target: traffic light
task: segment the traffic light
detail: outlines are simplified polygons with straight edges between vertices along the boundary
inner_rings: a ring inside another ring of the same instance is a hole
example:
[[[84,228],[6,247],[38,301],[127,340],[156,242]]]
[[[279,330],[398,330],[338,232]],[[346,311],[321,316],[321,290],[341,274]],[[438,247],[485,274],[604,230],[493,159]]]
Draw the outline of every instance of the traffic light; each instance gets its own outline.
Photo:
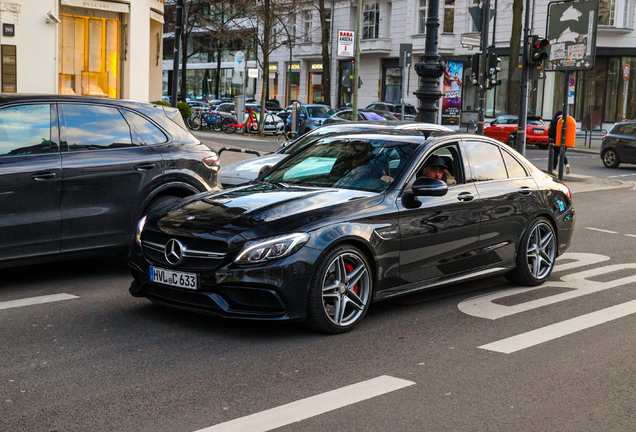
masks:
[[[548,55],[547,48],[549,44],[549,39],[544,39],[534,34],[531,38],[530,48],[529,52],[528,63],[531,66],[542,66],[544,60],[545,60],[549,57]]]
[[[498,64],[502,61],[495,53],[489,53],[487,56],[487,71],[486,90],[491,89],[501,84],[501,80],[497,79],[498,72],[502,71]]]
[[[476,87],[479,83],[480,57],[480,53],[475,53],[477,54],[473,54],[472,58],[471,69],[471,74],[470,78],[471,82]]]

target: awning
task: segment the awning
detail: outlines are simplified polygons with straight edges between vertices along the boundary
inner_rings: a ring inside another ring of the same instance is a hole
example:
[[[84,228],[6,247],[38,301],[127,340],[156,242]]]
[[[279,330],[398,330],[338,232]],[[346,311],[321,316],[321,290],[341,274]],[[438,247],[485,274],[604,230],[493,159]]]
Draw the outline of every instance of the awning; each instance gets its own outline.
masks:
[[[88,0],[62,0],[61,3],[62,5],[85,8],[102,10],[106,11],[124,13],[130,13],[130,6],[129,4],[110,2],[111,1]]]

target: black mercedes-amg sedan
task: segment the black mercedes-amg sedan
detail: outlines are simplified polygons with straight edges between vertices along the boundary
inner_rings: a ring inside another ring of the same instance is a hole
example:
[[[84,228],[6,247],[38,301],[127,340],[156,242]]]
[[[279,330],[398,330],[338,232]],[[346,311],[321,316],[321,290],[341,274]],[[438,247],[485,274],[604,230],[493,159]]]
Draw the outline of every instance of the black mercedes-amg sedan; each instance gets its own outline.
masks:
[[[569,247],[575,222],[571,194],[567,186],[537,168],[519,154],[487,137],[442,132],[428,138],[386,133],[330,136],[322,139],[290,156],[250,184],[227,191],[200,194],[162,207],[139,221],[136,240],[129,255],[134,280],[129,293],[169,306],[237,318],[304,321],[309,327],[328,333],[346,332],[359,324],[372,302],[431,288],[501,274],[514,284],[539,285],[550,276],[557,257]]]

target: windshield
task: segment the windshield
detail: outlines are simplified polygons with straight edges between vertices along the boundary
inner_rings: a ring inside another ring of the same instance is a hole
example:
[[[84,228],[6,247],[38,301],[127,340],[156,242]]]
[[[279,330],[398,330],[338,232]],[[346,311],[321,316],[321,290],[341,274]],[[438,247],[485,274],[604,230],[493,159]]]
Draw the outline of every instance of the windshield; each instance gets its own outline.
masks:
[[[324,118],[331,117],[335,112],[334,110],[328,107],[316,106],[312,107],[308,107],[306,108],[308,116],[312,118]]]
[[[365,112],[364,115],[368,121],[385,120],[385,118],[380,115],[373,112]]]
[[[531,119],[533,118],[528,118],[527,121],[527,125],[540,126],[545,126],[545,125],[541,119],[535,119],[537,118]]]
[[[374,127],[370,126],[367,127],[360,125],[345,127],[341,126],[335,127],[331,126],[327,126],[315,129],[313,131],[309,132],[287,145],[280,153],[285,154],[290,154],[307,144],[322,138],[339,133],[353,132],[363,130],[370,130]]]
[[[346,138],[326,138],[306,148],[301,152],[286,160],[263,180],[272,183],[282,183],[301,186],[339,188],[379,192],[385,191],[401,173],[410,161],[419,144],[397,142],[380,139]]]

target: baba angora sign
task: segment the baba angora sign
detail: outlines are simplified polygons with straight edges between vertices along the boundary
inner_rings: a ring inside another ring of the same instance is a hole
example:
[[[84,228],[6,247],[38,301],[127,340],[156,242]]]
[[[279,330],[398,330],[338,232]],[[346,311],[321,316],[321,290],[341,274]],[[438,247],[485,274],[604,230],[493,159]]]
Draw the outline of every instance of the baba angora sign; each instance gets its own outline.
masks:
[[[548,3],[547,37],[549,41],[548,50],[549,55],[545,65],[545,69],[554,71],[561,70],[590,70],[594,68],[596,45],[596,39],[599,5],[599,0],[576,0],[572,1],[559,1]]]

